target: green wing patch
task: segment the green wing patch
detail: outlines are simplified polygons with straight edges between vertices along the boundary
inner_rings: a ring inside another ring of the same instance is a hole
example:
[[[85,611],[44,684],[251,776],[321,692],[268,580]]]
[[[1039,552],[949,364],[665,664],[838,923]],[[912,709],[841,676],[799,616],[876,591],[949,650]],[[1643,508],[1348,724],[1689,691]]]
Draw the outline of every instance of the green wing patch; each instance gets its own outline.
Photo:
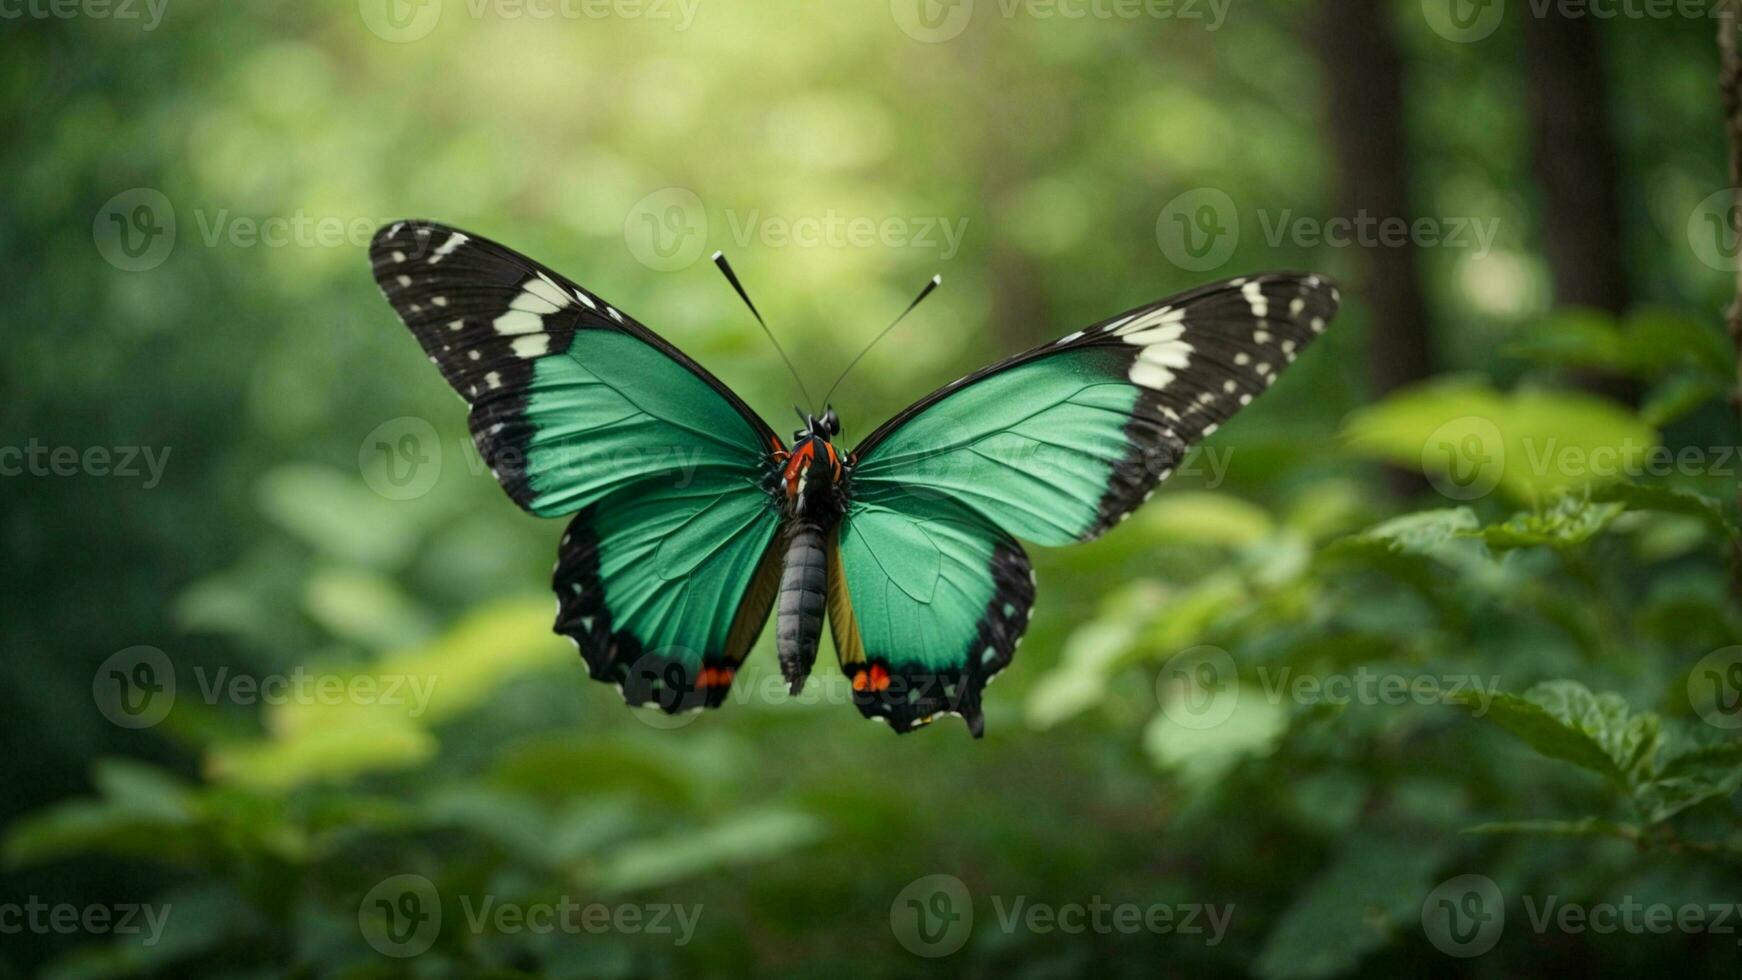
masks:
[[[831,545],[830,622],[842,668],[852,682],[855,703],[866,717],[882,719],[898,732],[912,731],[942,714],[961,714],[976,738],[983,733],[981,693],[992,676],[1009,664],[1028,620],[1035,585],[1027,558],[1018,543],[965,507],[939,497],[884,490],[852,503]]]
[[[734,494],[699,486],[646,489],[645,485],[611,496],[576,515],[565,534],[553,580],[559,606],[556,630],[574,641],[594,678],[617,684],[626,701],[633,705],[653,704],[668,713],[721,704],[738,668],[765,623],[773,603],[780,564],[775,534],[780,519],[768,496],[752,486]]]

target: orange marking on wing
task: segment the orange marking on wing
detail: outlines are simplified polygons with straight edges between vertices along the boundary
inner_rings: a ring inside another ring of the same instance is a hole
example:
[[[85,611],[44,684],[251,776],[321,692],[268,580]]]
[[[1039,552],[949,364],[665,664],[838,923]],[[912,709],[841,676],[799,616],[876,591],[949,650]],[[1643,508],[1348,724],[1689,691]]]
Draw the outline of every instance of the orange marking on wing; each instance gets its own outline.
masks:
[[[695,687],[699,690],[717,687],[726,687],[731,684],[735,673],[734,669],[729,667],[705,667],[700,672]]]

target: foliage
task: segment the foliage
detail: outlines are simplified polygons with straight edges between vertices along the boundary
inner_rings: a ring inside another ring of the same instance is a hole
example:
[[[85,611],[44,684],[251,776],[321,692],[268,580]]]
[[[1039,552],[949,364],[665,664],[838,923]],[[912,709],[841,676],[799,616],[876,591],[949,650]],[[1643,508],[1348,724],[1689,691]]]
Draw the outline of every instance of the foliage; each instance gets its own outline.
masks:
[[[150,37],[98,20],[10,22],[0,84],[10,208],[0,233],[8,273],[5,444],[170,446],[164,482],[6,476],[8,675],[4,900],[169,906],[162,942],[58,932],[7,937],[0,975],[88,976],[1257,975],[1269,978],[1676,970],[1732,976],[1735,944],[1704,933],[1539,934],[1521,902],[1733,904],[1742,856],[1742,748],[1724,695],[1742,633],[1737,596],[1734,365],[1715,320],[1733,282],[1687,256],[1688,211],[1721,183],[1705,19],[1623,26],[1606,34],[1632,207],[1627,255],[1642,305],[1623,317],[1553,307],[1525,184],[1516,36],[1452,45],[1401,6],[1422,212],[1504,218],[1492,254],[1422,250],[1444,376],[1370,399],[1361,372],[1375,323],[1353,249],[1266,238],[1277,215],[1334,217],[1325,122],[1303,5],[1235,6],[1211,45],[1199,25],[996,15],[985,2],[961,39],[926,45],[901,34],[888,6],[781,3],[700,6],[693,33],[639,17],[555,23],[452,2],[431,36],[403,45],[368,33],[354,4],[178,5]],[[804,695],[785,694],[766,635],[722,711],[673,719],[626,710],[550,630],[549,565],[560,527],[515,512],[470,446],[460,408],[374,293],[360,242],[238,245],[237,224],[302,216],[364,223],[413,214],[460,223],[546,258],[661,330],[773,419],[788,417],[790,379],[703,254],[725,248],[810,385],[829,379],[940,268],[947,284],[863,361],[835,398],[851,441],[916,396],[993,358],[1217,275],[1293,266],[1342,278],[1346,310],[1265,396],[1214,436],[1133,518],[1093,545],[1035,552],[1040,601],[1016,663],[989,692],[983,741],[947,722],[902,738],[860,720],[826,650]],[[1027,902],[1232,907],[1226,935],[1005,928],[999,909]],[[181,219],[174,254],[148,274],[116,269],[93,248],[92,215],[133,186],[162,190]],[[1214,273],[1175,267],[1157,247],[1157,208],[1194,186],[1224,190],[1242,212],[1238,245]],[[692,942],[639,929],[551,935],[478,914],[481,902],[523,908],[564,901],[701,908]],[[1512,913],[1492,952],[1461,960],[1436,947],[1422,921],[1433,889],[1465,873],[1491,879]],[[903,950],[891,922],[904,887],[940,873],[961,879],[976,912],[963,949],[933,961]],[[160,649],[177,684],[168,716],[138,729],[111,722],[92,690],[108,658],[141,644]],[[704,202],[702,258],[677,269],[637,260],[625,218],[663,188],[689,188]],[[444,924],[425,953],[398,959],[371,942],[371,890],[403,874],[429,880]],[[794,245],[769,229],[828,214],[962,223],[958,251],[912,243]],[[379,426],[418,422],[435,478],[421,495],[384,492]],[[1628,377],[1643,393],[1636,408],[1576,388],[1590,370]],[[1382,464],[1426,478],[1413,497],[1387,491]]]

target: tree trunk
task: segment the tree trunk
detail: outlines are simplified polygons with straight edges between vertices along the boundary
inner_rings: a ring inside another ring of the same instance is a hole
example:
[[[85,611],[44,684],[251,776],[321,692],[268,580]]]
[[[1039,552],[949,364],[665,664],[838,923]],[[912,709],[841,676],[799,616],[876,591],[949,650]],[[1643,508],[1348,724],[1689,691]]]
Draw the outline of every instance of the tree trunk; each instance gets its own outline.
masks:
[[[1552,278],[1555,304],[1591,306],[1617,316],[1626,312],[1631,300],[1624,263],[1617,146],[1607,116],[1607,88],[1597,21],[1587,16],[1567,17],[1554,5],[1538,14],[1521,6],[1524,43],[1526,105],[1529,119],[1532,168],[1538,191],[1538,225]],[[1574,376],[1581,387],[1630,403],[1638,401],[1638,389],[1629,379],[1586,372]]]
[[[1403,64],[1391,21],[1396,6],[1384,0],[1326,0],[1320,5],[1317,44],[1325,70],[1331,133],[1338,175],[1336,215],[1412,219],[1403,99]],[[1432,370],[1432,332],[1422,288],[1416,244],[1406,244],[1355,246],[1359,259],[1357,288],[1372,312],[1372,328],[1368,339],[1369,375],[1375,397],[1429,377]],[[1413,495],[1425,484],[1414,474],[1391,470],[1387,482],[1398,495]]]

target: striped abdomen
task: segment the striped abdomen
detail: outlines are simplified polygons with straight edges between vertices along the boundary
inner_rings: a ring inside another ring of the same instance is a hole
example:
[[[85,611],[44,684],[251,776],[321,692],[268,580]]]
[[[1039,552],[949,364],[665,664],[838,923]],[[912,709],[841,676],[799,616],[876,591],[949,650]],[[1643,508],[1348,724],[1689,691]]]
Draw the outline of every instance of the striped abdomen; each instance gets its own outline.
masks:
[[[816,523],[800,520],[791,525],[777,605],[776,635],[779,664],[793,694],[799,693],[815,661],[823,624],[826,599],[826,560],[824,531]]]

